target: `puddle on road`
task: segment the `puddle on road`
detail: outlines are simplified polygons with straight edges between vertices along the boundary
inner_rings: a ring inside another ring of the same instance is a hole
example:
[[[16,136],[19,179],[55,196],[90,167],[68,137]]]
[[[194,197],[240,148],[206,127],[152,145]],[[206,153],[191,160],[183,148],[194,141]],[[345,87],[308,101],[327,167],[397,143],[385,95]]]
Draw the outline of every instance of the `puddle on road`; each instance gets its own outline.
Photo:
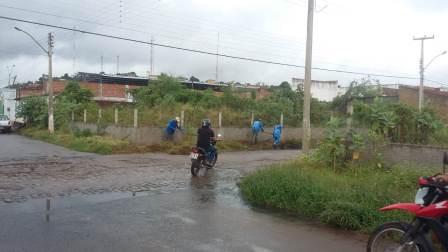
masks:
[[[46,209],[48,204],[47,199],[50,199],[50,212],[56,209],[73,208],[85,206],[93,204],[123,199],[147,197],[152,195],[165,194],[178,191],[191,194],[193,200],[200,204],[210,204],[230,206],[239,208],[243,207],[247,207],[240,197],[239,189],[237,183],[240,176],[240,172],[232,169],[216,169],[208,170],[204,176],[192,177],[187,173],[184,181],[164,181],[158,184],[157,188],[145,191],[110,192],[106,192],[95,194],[74,194],[64,197],[57,197],[34,199],[30,199],[20,203],[0,203],[0,213],[31,213],[48,212]],[[181,188],[175,185],[180,183],[184,185]]]

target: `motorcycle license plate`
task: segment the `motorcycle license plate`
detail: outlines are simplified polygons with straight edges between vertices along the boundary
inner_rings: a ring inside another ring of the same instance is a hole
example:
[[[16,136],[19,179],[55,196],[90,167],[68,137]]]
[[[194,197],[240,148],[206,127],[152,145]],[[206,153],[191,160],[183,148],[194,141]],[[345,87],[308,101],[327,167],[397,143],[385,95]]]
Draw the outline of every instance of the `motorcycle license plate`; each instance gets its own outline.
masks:
[[[199,154],[197,153],[191,153],[190,156],[191,159],[198,159]]]

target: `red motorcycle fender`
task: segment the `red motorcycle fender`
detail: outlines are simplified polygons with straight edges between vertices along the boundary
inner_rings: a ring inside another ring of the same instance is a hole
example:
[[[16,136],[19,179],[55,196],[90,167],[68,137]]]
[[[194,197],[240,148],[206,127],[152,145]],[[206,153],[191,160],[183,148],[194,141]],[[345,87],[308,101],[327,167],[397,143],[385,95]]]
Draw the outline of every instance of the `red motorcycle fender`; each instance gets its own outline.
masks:
[[[398,204],[394,204],[381,208],[380,211],[400,210],[402,210],[413,214],[417,214],[418,211],[422,208],[420,205],[413,203],[396,203]]]

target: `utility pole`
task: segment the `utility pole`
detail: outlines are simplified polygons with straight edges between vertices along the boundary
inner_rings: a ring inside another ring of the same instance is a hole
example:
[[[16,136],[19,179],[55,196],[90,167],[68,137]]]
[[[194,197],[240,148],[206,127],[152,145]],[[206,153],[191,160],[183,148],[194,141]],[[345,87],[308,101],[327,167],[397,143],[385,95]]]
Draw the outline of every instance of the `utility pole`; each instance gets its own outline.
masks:
[[[105,72],[103,70],[103,55],[101,55],[101,73]]]
[[[52,60],[54,41],[54,37],[52,33],[48,33],[48,53],[49,63],[48,84],[48,117],[49,115],[48,122],[48,129],[51,134],[55,133],[54,132],[54,123],[53,92],[53,86],[52,65]]]
[[[311,137],[310,114],[311,90],[311,81],[312,59],[312,52],[313,30],[313,26],[314,4],[314,0],[308,0],[308,6],[307,29],[306,52],[305,70],[304,87],[304,102],[303,121],[302,148],[302,152],[305,154],[309,152],[310,148]]]
[[[48,129],[51,134],[55,133],[54,132],[54,123],[53,102],[53,88],[52,67],[52,59],[54,43],[54,37],[52,33],[48,33],[48,49],[46,49],[29,33],[17,27],[14,27],[16,30],[24,33],[32,39],[45,53],[48,57],[49,61],[48,80],[47,84],[48,104]]]
[[[216,61],[215,79],[216,84],[218,81],[219,65],[219,52],[220,38],[220,34],[218,31],[217,44]]]
[[[72,65],[73,69],[73,75],[75,75],[76,67],[76,30],[75,32],[76,26],[73,26],[73,67]]]
[[[117,67],[116,72],[118,76],[119,73],[119,56],[117,56]]]
[[[420,81],[418,101],[418,107],[419,111],[421,111],[423,107],[424,99],[424,69],[425,71],[424,62],[424,41],[428,39],[434,39],[434,35],[430,37],[426,36],[415,38],[415,37],[412,39],[416,40],[420,40],[421,42],[421,49],[420,68]]]
[[[154,55],[153,46],[154,40],[152,36],[151,38],[150,53],[150,75],[153,75],[154,73],[154,68],[153,61]]]
[[[101,56],[101,65],[100,80],[100,87],[99,94],[101,98],[103,95],[103,84],[102,80],[103,70],[103,56]]]

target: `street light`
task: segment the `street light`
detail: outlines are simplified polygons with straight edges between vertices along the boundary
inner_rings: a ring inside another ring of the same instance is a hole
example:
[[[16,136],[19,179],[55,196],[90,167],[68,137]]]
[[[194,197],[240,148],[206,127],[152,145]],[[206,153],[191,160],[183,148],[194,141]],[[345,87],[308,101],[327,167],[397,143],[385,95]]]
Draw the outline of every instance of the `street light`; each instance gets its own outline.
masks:
[[[53,109],[54,111],[53,104],[53,91],[52,64],[52,59],[53,51],[52,51],[54,44],[54,39],[52,33],[48,33],[48,49],[46,49],[29,33],[17,27],[14,27],[15,30],[25,33],[28,36],[47,54],[49,60],[48,81],[47,89],[48,97],[48,129],[51,134],[55,133],[54,132],[54,116]]]
[[[421,74],[420,78],[420,82],[419,99],[419,110],[421,111],[423,107],[424,99],[424,90],[423,86],[424,80],[424,73],[425,71],[434,60],[443,55],[447,53],[447,51],[443,51],[443,52],[433,57],[426,66],[423,67],[423,58],[421,61],[421,65],[420,74]]]
[[[425,71],[431,63],[437,58],[441,56],[446,54],[447,52],[448,51],[443,51],[443,52],[437,55],[430,60],[430,62],[424,67]]]

